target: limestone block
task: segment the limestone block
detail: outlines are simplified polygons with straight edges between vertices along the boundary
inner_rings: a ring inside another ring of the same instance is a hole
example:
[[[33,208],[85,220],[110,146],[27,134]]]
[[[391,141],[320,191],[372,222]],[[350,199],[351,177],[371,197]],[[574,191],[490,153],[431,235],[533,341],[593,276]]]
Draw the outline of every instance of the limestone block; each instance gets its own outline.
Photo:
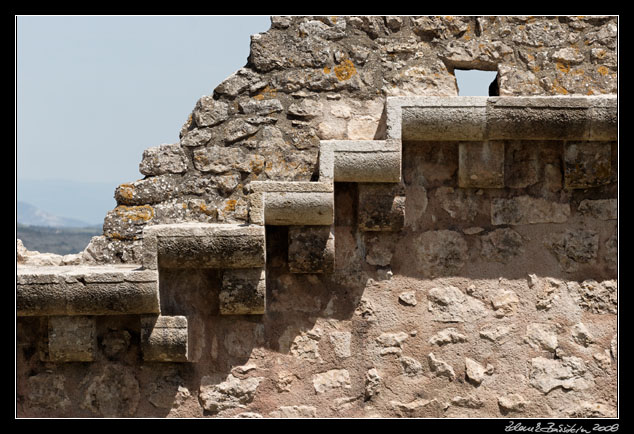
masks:
[[[223,272],[222,285],[219,295],[221,315],[255,315],[264,314],[266,309],[266,281],[264,268],[254,268],[250,269],[236,269],[226,270]]]
[[[564,146],[564,181],[565,187],[571,189],[595,187],[609,183],[611,176],[611,142],[580,142],[566,142]]]
[[[330,141],[322,141],[320,149],[320,179],[333,179],[338,182],[399,182],[401,178],[401,150],[400,141],[392,140],[381,141],[375,140],[339,141],[334,140]]]
[[[591,101],[586,97],[495,97],[490,99],[487,108],[487,131],[490,139],[505,139],[564,140],[572,137],[580,139],[585,138],[590,132],[590,114]]]
[[[359,184],[359,195],[358,222],[360,230],[365,231],[397,231],[401,230],[404,224],[405,216],[405,198],[403,194],[403,187],[399,184]]]
[[[484,141],[482,142],[461,142],[459,145],[459,159],[458,182],[459,187],[466,188],[504,188],[504,142],[500,141]]]
[[[265,234],[263,226],[228,224],[183,223],[150,226],[144,230],[143,253],[143,266],[148,269],[154,269],[158,266],[168,268],[249,268],[263,267],[265,260]]]
[[[334,196],[332,193],[314,192],[270,192],[265,194],[264,220],[267,225],[326,225],[330,226],[334,221]]]
[[[95,317],[91,316],[53,316],[48,318],[48,356],[51,362],[90,362],[94,360],[96,349],[96,324]]]
[[[144,360],[155,362],[188,362],[188,335],[187,318],[183,316],[145,316],[141,318],[141,346]]]
[[[424,98],[399,98],[399,102],[402,106],[402,141],[417,140],[429,141],[438,140],[485,140],[486,134],[487,97],[428,97]]]
[[[152,270],[141,270],[134,266],[59,266],[57,267],[18,267],[17,274],[16,301],[18,316],[91,315],[143,314],[159,313],[158,278],[157,272]]]
[[[387,103],[387,137],[411,141],[448,140],[473,141],[510,139],[515,140],[615,140],[617,136],[617,105],[615,96],[548,96],[531,96],[513,97],[389,97]],[[402,125],[397,124],[402,118]]]
[[[292,226],[289,228],[288,241],[289,245],[288,250],[288,260],[289,270],[294,273],[330,273],[334,272],[335,254],[334,226]]]
[[[329,182],[313,182],[255,181],[250,183],[251,192],[249,196],[250,200],[250,218],[252,222],[257,224],[278,225],[331,225],[334,221],[334,205],[333,184]]]

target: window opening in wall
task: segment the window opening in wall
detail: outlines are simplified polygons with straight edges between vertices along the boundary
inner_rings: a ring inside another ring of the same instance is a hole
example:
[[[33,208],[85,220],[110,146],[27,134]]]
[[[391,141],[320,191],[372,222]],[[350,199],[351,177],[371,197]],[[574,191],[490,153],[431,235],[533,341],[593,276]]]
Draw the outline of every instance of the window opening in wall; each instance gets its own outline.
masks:
[[[497,83],[497,71],[469,70],[463,70],[455,69],[454,71],[457,82],[459,96],[498,96],[499,94]]]

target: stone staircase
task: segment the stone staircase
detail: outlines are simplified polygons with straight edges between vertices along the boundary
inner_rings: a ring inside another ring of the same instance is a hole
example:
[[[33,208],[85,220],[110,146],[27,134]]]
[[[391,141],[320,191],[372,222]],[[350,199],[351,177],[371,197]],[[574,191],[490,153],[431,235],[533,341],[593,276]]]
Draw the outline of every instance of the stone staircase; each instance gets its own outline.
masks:
[[[511,140],[534,141],[562,141],[564,187],[571,189],[595,187],[610,182],[611,141],[617,140],[617,99],[612,97],[460,97],[388,98],[385,107],[386,136],[384,140],[349,141],[333,140],[321,141],[319,159],[319,180],[315,182],[254,181],[250,184],[249,225],[186,223],[147,226],[143,232],[143,258],[141,266],[103,266],[17,267],[17,316],[48,316],[48,353],[45,360],[57,362],[88,362],[94,359],[96,336],[95,315],[141,315],[141,345],[145,361],[189,362],[187,317],[161,315],[159,297],[159,268],[212,268],[222,271],[222,283],[219,296],[221,315],[261,315],[266,313],[266,225],[289,226],[288,267],[293,273],[332,273],[335,267],[334,194],[335,182],[358,182],[358,223],[360,231],[398,231],[404,226],[405,198],[401,184],[402,142],[459,141],[458,188],[504,188],[505,142]]]

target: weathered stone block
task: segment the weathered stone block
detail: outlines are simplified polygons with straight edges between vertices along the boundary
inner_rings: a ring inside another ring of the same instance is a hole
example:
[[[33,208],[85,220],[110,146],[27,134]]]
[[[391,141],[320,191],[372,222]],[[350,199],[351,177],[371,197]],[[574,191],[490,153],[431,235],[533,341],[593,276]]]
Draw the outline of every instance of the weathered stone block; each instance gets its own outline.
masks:
[[[228,108],[228,104],[218,100],[214,100],[213,96],[209,95],[210,96],[204,96],[197,101],[193,114],[193,119],[198,127],[209,127],[217,125],[224,121],[229,117]]]
[[[468,245],[463,235],[459,232],[447,230],[440,230],[438,231],[427,231],[423,233],[415,239],[414,252],[417,256],[420,271],[432,277],[456,273],[463,267],[468,259]]]
[[[290,271],[294,273],[332,273],[334,270],[335,252],[334,231],[334,226],[291,226],[289,229],[288,242],[288,263]]]
[[[506,141],[504,146],[505,148],[505,165],[504,170],[505,186],[512,188],[525,188],[539,182],[540,160],[539,162],[540,142],[515,140],[517,141]]]
[[[225,315],[257,315],[264,314],[266,310],[266,284],[265,271],[262,267],[252,269],[236,269],[226,270],[223,272],[222,285],[219,295],[220,305],[220,314]]]
[[[134,266],[102,266],[80,267],[58,266],[60,267],[19,267],[17,275],[17,290],[16,299],[18,316],[89,315],[145,314],[159,312],[157,272],[150,270],[139,270]]]
[[[507,199],[496,198],[491,201],[491,223],[494,225],[514,225],[527,224],[550,223],[565,223],[570,215],[570,205],[566,203],[559,203],[553,202],[540,198],[533,198],[529,196],[520,196]]]
[[[487,97],[426,97],[424,98],[400,98],[394,102],[402,105],[402,140],[485,140],[486,124],[486,109]]]
[[[265,194],[264,204],[265,208],[264,213],[266,225],[326,225],[330,226],[334,221],[334,197],[333,193],[313,192],[269,192]]]
[[[399,184],[359,184],[359,193],[358,224],[361,231],[397,231],[401,230],[404,224],[405,216],[405,198],[403,194],[403,187]]]
[[[136,205],[153,204],[165,201],[170,199],[178,194],[178,186],[183,177],[178,175],[159,175],[136,181],[132,183],[121,184],[115,190],[115,199],[118,204],[129,205]]]
[[[392,183],[401,181],[401,146],[400,141],[388,140],[360,140],[354,141],[350,140],[342,141],[321,141],[320,152],[320,179],[333,179],[338,182],[388,182]]]
[[[187,318],[183,316],[146,316],[141,318],[141,345],[144,361],[166,362],[188,362],[188,335]]]
[[[155,269],[159,266],[167,268],[248,268],[263,267],[265,259],[265,240],[264,227],[251,225],[188,223],[178,224],[157,225],[146,228],[144,232],[143,251],[143,264],[145,268]]]
[[[48,354],[50,361],[57,362],[90,362],[94,360],[96,348],[96,324],[95,317],[91,316],[53,316],[48,318]]]
[[[581,201],[578,208],[578,211],[585,216],[589,216],[601,220],[616,220],[618,216],[618,206],[617,199],[590,200],[586,199]]]
[[[459,160],[458,183],[459,187],[466,188],[504,188],[504,142],[500,141],[485,141],[483,142],[461,142],[459,145]]]
[[[569,272],[576,270],[580,264],[586,264],[591,262],[596,258],[599,245],[599,234],[594,231],[583,229],[568,230],[563,233],[556,233],[551,235],[545,242],[546,246],[549,247],[558,260],[562,269]]]
[[[331,225],[334,220],[334,199],[332,182],[297,182],[271,181],[263,182],[255,181],[250,183],[251,192],[250,196],[250,208],[249,212],[251,221],[257,224],[278,225]]]
[[[177,144],[164,144],[159,146],[146,149],[143,153],[142,160],[139,166],[139,170],[142,174],[151,176],[156,175],[160,175],[168,173],[184,173],[187,169],[187,161],[182,147]]]
[[[611,142],[566,142],[564,146],[564,177],[565,187],[569,189],[580,189],[584,188],[595,187],[609,183],[611,175]]]
[[[154,208],[149,205],[129,206],[119,205],[107,213],[104,219],[103,230],[105,236],[111,239],[124,240],[136,240],[141,238],[144,227],[154,218],[155,214]]]

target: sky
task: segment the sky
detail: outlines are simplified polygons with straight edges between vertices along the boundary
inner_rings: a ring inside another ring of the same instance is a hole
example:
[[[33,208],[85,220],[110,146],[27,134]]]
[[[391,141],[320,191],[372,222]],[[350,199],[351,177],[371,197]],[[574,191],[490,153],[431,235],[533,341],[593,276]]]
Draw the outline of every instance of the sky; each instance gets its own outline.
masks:
[[[177,143],[179,132],[199,97],[212,94],[214,88],[233,72],[246,64],[250,45],[250,35],[267,31],[270,27],[270,16],[16,16],[16,182],[17,200],[27,202],[62,217],[72,217],[94,224],[101,224],[106,213],[116,205],[112,195],[117,185],[143,178],[138,169],[144,149],[166,143]],[[461,95],[471,94],[466,85],[461,85]],[[486,89],[493,78],[485,78]]]

